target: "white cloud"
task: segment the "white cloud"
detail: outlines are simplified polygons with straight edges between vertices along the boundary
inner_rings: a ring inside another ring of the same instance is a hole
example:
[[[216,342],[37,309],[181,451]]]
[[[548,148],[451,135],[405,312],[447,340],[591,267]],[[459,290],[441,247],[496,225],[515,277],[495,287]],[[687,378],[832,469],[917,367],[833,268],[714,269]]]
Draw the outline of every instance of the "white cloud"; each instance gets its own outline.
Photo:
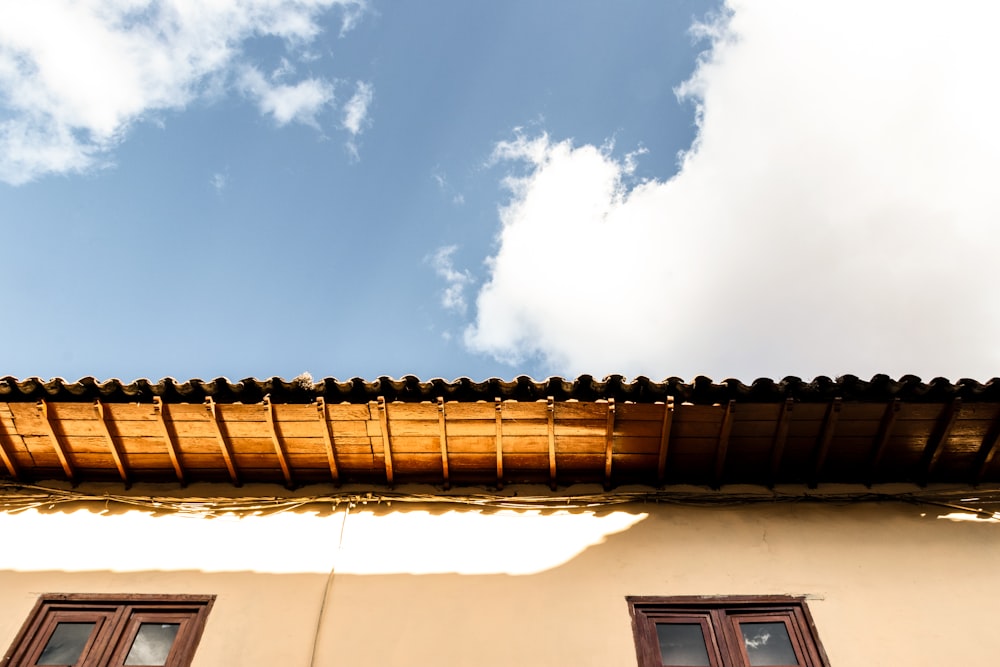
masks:
[[[227,174],[221,172],[217,172],[212,175],[209,182],[214,189],[215,189],[217,193],[221,193],[225,189],[228,184],[228,178]]]
[[[38,0],[34,2],[0,3],[0,132],[0,180],[19,185],[46,173],[79,171],[95,165],[124,136],[130,125],[157,111],[182,108],[201,95],[216,96],[220,80],[238,63],[243,41],[253,36],[271,36],[283,39],[291,50],[304,48],[320,33],[319,17],[336,5],[344,8],[342,28],[356,21],[364,4],[358,0],[219,0],[211,3],[186,0]],[[310,84],[296,92],[302,97],[316,96],[317,86]]]
[[[432,172],[432,177],[438,188],[442,194],[450,198],[451,203],[456,206],[462,206],[465,202],[464,195],[456,191],[447,178],[444,172],[438,166]]]
[[[1000,4],[967,2],[949,4],[880,0],[824,2],[730,0],[731,18],[702,27],[714,46],[679,93],[697,103],[698,136],[673,179],[626,186],[633,156],[618,159],[606,148],[521,136],[497,146],[494,159],[526,165],[526,175],[506,180],[512,198],[502,209],[498,251],[488,262],[491,277],[478,294],[476,319],[466,332],[466,345],[510,362],[538,355],[556,372],[738,377],[855,373],[990,378],[1000,366],[1000,302],[995,294],[995,254],[1000,242],[1000,190],[995,182],[1000,156],[1000,95],[994,81],[1000,46],[994,35]]]
[[[347,145],[349,151],[357,160],[358,152],[356,137],[371,123],[368,114],[373,98],[374,88],[369,82],[357,81],[355,93],[344,106],[342,126],[352,135]]]
[[[453,256],[457,249],[455,245],[440,247],[436,252],[427,259],[437,275],[447,283],[441,294],[441,305],[446,309],[461,313],[465,313],[467,309],[467,303],[465,297],[465,290],[472,280],[471,274],[467,271],[455,270]]]
[[[303,80],[293,85],[270,83],[260,71],[252,67],[247,67],[242,74],[240,84],[244,92],[255,99],[261,112],[272,116],[278,125],[282,126],[294,121],[319,128],[315,117],[324,107],[333,103],[333,86],[324,80],[313,78]]]

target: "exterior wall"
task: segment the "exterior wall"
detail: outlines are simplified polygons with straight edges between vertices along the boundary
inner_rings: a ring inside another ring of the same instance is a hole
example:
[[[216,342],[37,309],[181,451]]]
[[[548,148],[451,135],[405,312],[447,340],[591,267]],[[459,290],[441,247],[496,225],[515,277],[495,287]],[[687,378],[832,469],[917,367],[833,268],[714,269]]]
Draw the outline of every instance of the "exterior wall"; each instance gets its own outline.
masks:
[[[492,510],[453,505],[408,505],[311,508],[271,515],[209,519],[85,504],[0,514],[0,651],[5,651],[40,593],[190,593],[218,595],[193,665],[309,666],[315,645],[315,665],[636,665],[626,595],[720,595],[805,594],[831,665],[993,666],[1000,651],[1000,636],[987,630],[1000,590],[1000,524],[929,507],[906,504],[765,504],[719,507],[636,504],[586,510]]]

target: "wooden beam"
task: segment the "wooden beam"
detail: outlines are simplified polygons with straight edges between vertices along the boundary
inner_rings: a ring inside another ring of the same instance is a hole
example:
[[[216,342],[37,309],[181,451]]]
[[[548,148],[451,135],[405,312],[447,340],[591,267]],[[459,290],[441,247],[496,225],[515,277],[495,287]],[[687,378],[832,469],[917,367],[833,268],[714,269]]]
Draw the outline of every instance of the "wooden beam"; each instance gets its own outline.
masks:
[[[381,395],[377,399],[377,405],[381,428],[383,445],[385,470],[387,483],[391,488],[394,484],[394,478],[391,449],[390,444],[390,435],[388,418],[385,399]]]
[[[976,485],[980,484],[991,464],[1000,445],[1000,412],[999,410],[993,421],[984,438],[977,457],[972,479],[972,483]]]
[[[657,479],[658,485],[662,486],[665,480],[666,466],[668,458],[669,447],[674,409],[674,397],[668,397],[664,405],[664,410],[662,422],[658,460]]]
[[[735,408],[735,400],[730,400],[725,408],[717,442],[715,466],[714,465],[713,488],[717,489],[721,488],[725,464]]]
[[[120,477],[126,488],[130,488],[131,484],[125,462],[117,443],[115,441],[105,414],[104,406],[99,399],[95,399],[94,404],[95,411],[102,427],[102,433],[105,438],[110,452],[114,461]]]
[[[825,463],[842,407],[842,398],[835,398],[828,406],[826,413],[816,445],[814,455],[814,465],[809,484],[810,489],[818,486],[820,474]]]
[[[502,403],[500,397],[495,397],[495,404],[496,442],[496,456],[497,486],[498,490],[503,489],[503,446],[502,423]]]
[[[167,448],[167,453],[170,457],[170,463],[174,468],[174,474],[177,475],[177,480],[181,486],[187,486],[187,480],[184,479],[184,468],[181,464],[181,456],[173,439],[170,435],[170,430],[167,426],[167,404],[158,396],[153,396],[153,411],[156,415],[156,419],[160,424],[160,432],[163,433],[163,442]]]
[[[265,417],[268,424],[271,438],[274,449],[285,480],[286,487],[290,489],[294,488],[295,484],[287,457],[274,416],[273,405],[270,400],[269,395],[265,395],[263,399],[263,403],[265,410]]]
[[[613,456],[614,429],[615,421],[615,405],[614,398],[609,398],[607,406],[606,431],[605,466],[604,475],[605,475],[604,484],[605,490],[610,490],[611,486],[611,480]]]
[[[943,451],[954,424],[960,414],[962,402],[961,398],[956,397],[945,406],[939,418],[936,426],[929,439],[923,455],[924,463],[924,469],[922,479],[922,485],[926,484]]]
[[[443,397],[438,397],[439,426],[440,432],[440,446],[442,463],[443,485],[446,490],[450,488],[449,467],[447,443],[447,432],[445,410],[445,405]]]
[[[216,437],[228,471],[233,484],[238,487],[242,485],[235,463],[234,457],[230,445],[225,436],[223,423],[221,417],[218,413],[215,403],[211,397],[206,397],[205,402],[206,409],[210,415],[215,428]]]
[[[556,490],[557,485],[556,481],[557,475],[554,430],[554,397],[550,396],[547,399],[547,421],[548,443],[550,486],[553,491]]]
[[[877,470],[886,449],[901,406],[901,400],[896,398],[887,404],[882,416],[873,446],[868,466],[866,486],[870,487],[874,483]]]
[[[44,400],[38,400],[37,406],[41,414],[47,433],[51,440],[54,450],[67,478],[74,486],[77,484],[75,471],[67,454],[55,431],[53,422],[50,418],[48,403]]]
[[[790,424],[791,413],[794,407],[794,399],[788,397],[781,406],[777,424],[772,441],[769,478],[769,486],[773,488],[777,481],[784,449]]]
[[[321,422],[325,448],[332,480],[335,484],[339,485],[339,470],[337,465],[334,441],[330,429],[324,397],[317,397],[316,402],[318,415]]]
[[[19,467],[14,456],[12,448],[8,450],[8,442],[10,436],[3,424],[2,420],[0,420],[0,458],[12,478],[16,481],[23,481]],[[0,406],[0,419],[13,419],[8,405],[5,403]]]

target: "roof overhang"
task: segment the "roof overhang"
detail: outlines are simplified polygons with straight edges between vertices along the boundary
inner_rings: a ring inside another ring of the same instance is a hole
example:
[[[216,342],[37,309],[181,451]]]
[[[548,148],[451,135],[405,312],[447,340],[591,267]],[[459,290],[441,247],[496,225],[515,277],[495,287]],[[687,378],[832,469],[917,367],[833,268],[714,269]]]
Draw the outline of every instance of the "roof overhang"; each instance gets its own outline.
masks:
[[[556,488],[578,483],[599,483],[608,489],[628,484],[655,486],[804,485],[896,483],[972,485],[1000,481],[995,455],[1000,439],[1000,382],[894,380],[882,375],[865,382],[853,376],[831,379],[715,383],[704,377],[687,384],[674,377],[663,382],[582,376],[576,379],[455,381],[382,378],[371,382],[253,380],[99,382],[89,377],[78,382],[0,379],[0,478],[25,483],[44,480],[91,482],[227,483],[276,482],[290,487],[320,483],[359,483],[384,488],[408,482],[450,486],[544,483]]]

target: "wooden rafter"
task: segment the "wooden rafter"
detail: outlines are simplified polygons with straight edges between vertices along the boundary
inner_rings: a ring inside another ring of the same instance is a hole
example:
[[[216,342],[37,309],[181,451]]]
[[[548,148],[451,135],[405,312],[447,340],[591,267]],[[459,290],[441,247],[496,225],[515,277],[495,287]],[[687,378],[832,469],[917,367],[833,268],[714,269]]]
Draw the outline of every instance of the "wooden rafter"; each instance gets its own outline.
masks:
[[[22,481],[21,472],[14,456],[12,449],[8,449],[8,442],[10,435],[6,430],[1,420],[0,423],[0,458],[12,478],[16,481]],[[12,415],[6,403],[0,406],[0,418],[7,419],[12,419]]]
[[[271,403],[269,395],[265,395],[263,401],[265,412],[265,416],[269,429],[270,435],[275,452],[285,480],[286,487],[290,488],[294,488],[295,484],[285,448],[280,435],[278,427],[275,420],[273,404]]]
[[[605,490],[610,490],[611,486],[611,480],[613,457],[614,429],[615,423],[615,405],[614,398],[609,398],[607,406],[606,428],[605,441],[606,439],[605,453],[604,486]]]
[[[989,468],[1000,445],[1000,412],[998,412],[993,421],[984,438],[977,457],[972,479],[973,484],[978,485]]]
[[[772,441],[769,478],[769,484],[772,488],[777,481],[784,449],[789,429],[791,413],[794,407],[794,399],[788,398],[781,406],[777,424]]]
[[[317,397],[316,402],[318,415],[321,423],[325,449],[332,480],[335,484],[339,484],[339,471],[336,459],[336,452],[333,437],[330,430],[330,426],[327,417],[327,412],[324,397]]]
[[[809,483],[810,489],[818,486],[820,475],[830,448],[842,407],[843,402],[841,398],[837,397],[828,405],[820,433],[817,440],[813,458],[813,469]]]
[[[893,428],[902,405],[900,399],[896,398],[887,404],[882,416],[869,460],[867,476],[867,486],[871,486],[874,481],[879,466],[891,436]]]
[[[380,421],[383,445],[385,471],[387,484],[391,487],[394,485],[394,477],[392,457],[390,442],[390,432],[385,397],[379,396],[377,399],[377,407]]]
[[[127,489],[131,486],[128,472],[124,458],[111,432],[111,428],[106,416],[104,406],[100,400],[95,399],[94,404],[95,411],[97,415],[102,428],[102,433],[105,439],[121,479]]]
[[[450,489],[449,464],[447,442],[447,432],[445,410],[445,405],[443,397],[438,397],[438,406],[440,441],[441,458],[443,481],[443,485],[445,489]]]
[[[730,400],[725,408],[717,442],[713,481],[713,488],[717,489],[721,487],[730,436],[731,434],[733,418],[735,410],[735,400]]]
[[[557,489],[557,473],[555,447],[555,441],[554,414],[555,410],[554,397],[550,396],[547,399],[547,424],[550,486],[553,491]]]
[[[661,428],[660,445],[659,444],[657,477],[658,485],[663,485],[665,480],[666,468],[668,457],[671,432],[674,409],[674,397],[668,397],[664,405],[664,410]]]
[[[503,488],[503,477],[504,471],[503,452],[502,415],[502,403],[500,397],[495,397],[495,404],[496,444],[496,460],[497,486],[498,490]]]
[[[76,475],[71,462],[60,440],[55,431],[49,412],[48,403],[44,400],[39,400],[37,405],[43,419],[47,434],[49,435],[54,450],[68,480],[76,486]]]
[[[961,411],[962,399],[956,397],[943,408],[937,424],[929,439],[924,452],[924,466],[922,482],[926,484],[943,451],[952,429]]]
[[[231,447],[225,436],[223,423],[217,409],[216,404],[211,397],[206,397],[205,402],[206,408],[211,417],[218,443],[231,479],[234,485],[238,487],[242,485],[240,479]]]
[[[164,443],[176,475],[178,481],[181,486],[186,486],[186,481],[184,471],[182,465],[180,453],[171,435],[167,424],[168,410],[167,406],[159,396],[154,396],[153,400],[154,404],[154,412],[156,416],[164,439]]]

